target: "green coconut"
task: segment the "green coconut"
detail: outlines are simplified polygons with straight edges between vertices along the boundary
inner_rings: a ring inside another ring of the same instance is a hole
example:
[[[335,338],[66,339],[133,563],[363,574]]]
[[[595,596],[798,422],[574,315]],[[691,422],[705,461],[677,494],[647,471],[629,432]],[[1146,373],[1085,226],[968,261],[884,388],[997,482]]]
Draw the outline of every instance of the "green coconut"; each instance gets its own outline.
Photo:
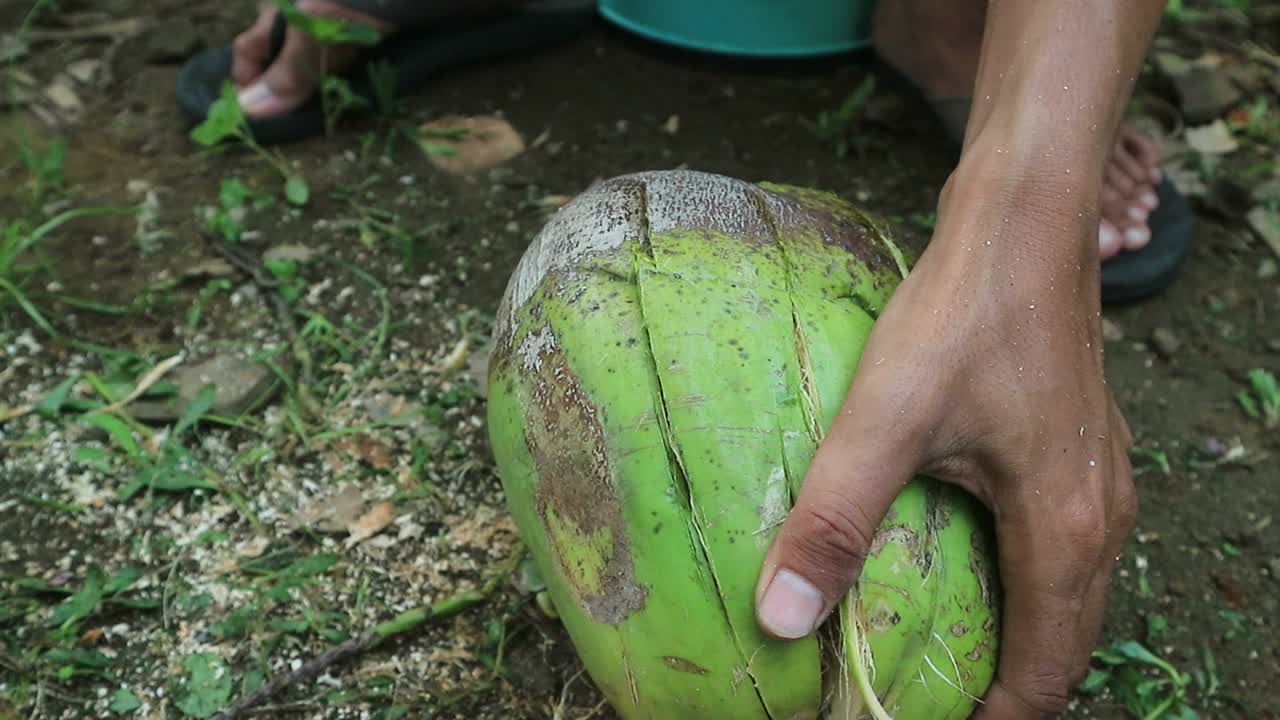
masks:
[[[754,591],[766,550],[792,504],[819,443],[839,410],[876,317],[906,272],[909,262],[875,222],[831,194],[793,187],[749,183],[706,173],[675,171],[622,176],[599,184],[562,209],[536,237],[511,278],[497,318],[489,382],[489,434],[510,509],[572,641],[593,680],[624,719],[725,718],[775,720],[822,717],[933,720],[965,719],[992,681],[998,652],[997,595],[983,509],[961,491],[923,477],[908,483],[882,524],[859,581],[816,636],[791,642],[770,638],[756,624]]]

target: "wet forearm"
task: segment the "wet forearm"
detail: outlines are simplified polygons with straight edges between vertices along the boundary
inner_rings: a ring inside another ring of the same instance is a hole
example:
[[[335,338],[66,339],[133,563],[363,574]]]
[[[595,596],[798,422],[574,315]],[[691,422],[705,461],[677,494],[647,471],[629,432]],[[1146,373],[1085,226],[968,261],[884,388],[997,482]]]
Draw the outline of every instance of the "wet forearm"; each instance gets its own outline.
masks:
[[[1162,13],[1163,0],[991,0],[989,7],[983,47],[961,167],[983,165],[984,173],[1033,180],[1066,201],[1074,193],[1073,203],[1094,202],[1114,134]]]

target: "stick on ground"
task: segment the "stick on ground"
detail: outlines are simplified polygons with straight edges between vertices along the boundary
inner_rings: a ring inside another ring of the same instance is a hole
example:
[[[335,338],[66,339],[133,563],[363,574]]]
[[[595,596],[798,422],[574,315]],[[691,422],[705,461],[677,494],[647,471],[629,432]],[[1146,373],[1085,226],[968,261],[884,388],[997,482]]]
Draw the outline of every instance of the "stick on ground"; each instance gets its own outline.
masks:
[[[246,696],[214,716],[211,720],[238,720],[250,714],[253,709],[283,690],[309,682],[329,668],[371,650],[389,639],[409,632],[431,622],[451,617],[484,602],[514,570],[522,559],[524,550],[520,546],[506,565],[479,589],[463,592],[432,604],[407,611],[388,621],[380,624],[308,661],[296,670],[273,678],[256,691]]]

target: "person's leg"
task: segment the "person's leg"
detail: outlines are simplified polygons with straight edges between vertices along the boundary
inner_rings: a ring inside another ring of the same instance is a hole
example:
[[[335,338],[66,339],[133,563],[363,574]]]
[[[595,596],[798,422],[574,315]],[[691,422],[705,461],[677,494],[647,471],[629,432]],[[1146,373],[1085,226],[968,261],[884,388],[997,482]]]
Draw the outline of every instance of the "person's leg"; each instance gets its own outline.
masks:
[[[265,3],[255,23],[235,38],[233,45],[232,76],[240,92],[240,103],[250,117],[264,117],[287,113],[302,105],[314,94],[324,73],[339,73],[356,57],[359,47],[352,45],[331,45],[323,50],[314,38],[295,28],[288,29],[278,55],[272,58],[272,30],[278,13],[273,3]],[[500,11],[519,4],[519,0],[479,0],[448,2],[423,2],[416,0],[297,0],[299,9],[309,14],[340,19],[372,27],[384,36],[395,32],[397,28],[444,18]]]
[[[958,142],[962,135],[978,65],[986,14],[986,0],[879,0],[874,17],[874,41],[878,54],[936,103],[941,121]],[[1138,250],[1149,242],[1148,216],[1157,206],[1155,187],[1160,180],[1158,147],[1134,129],[1126,127],[1120,131],[1106,171],[1101,211],[1100,244],[1104,260],[1123,250]]]

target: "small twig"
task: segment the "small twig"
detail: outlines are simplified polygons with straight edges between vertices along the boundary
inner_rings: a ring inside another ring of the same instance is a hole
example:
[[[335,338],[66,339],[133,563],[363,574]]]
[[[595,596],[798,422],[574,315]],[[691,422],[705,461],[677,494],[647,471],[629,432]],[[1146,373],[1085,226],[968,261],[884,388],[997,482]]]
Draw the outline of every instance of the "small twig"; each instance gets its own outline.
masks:
[[[565,720],[565,710],[568,700],[570,690],[573,684],[583,673],[585,669],[578,669],[580,670],[568,679],[562,689],[558,704],[554,711],[553,720]]]
[[[13,420],[26,415],[34,411],[34,405],[28,404],[10,408],[0,409],[0,424]]]
[[[30,671],[20,660],[0,651],[0,666],[17,675],[24,675]]]
[[[31,42],[97,39],[116,39],[132,37],[146,30],[150,23],[146,18],[130,18],[126,19],[114,20],[91,26],[62,29],[29,29],[23,37]]]
[[[105,413],[117,413],[125,407],[144,394],[175,367],[181,363],[185,356],[180,353],[162,361],[141,377],[133,390],[124,397],[96,410]]]
[[[285,689],[308,682],[332,666],[368,652],[390,639],[410,632],[428,623],[451,617],[484,602],[515,569],[523,556],[524,548],[519,547],[502,570],[494,574],[481,588],[460,593],[430,605],[417,608],[402,613],[391,620],[378,625],[306,662],[296,670],[273,678],[257,690],[214,716],[212,720],[236,720],[250,714],[253,708]]]
[[[37,684],[36,697],[34,702],[31,717],[30,715],[31,720],[35,720],[35,718],[39,717],[43,702],[45,691],[45,687],[43,681],[37,680]]]
[[[313,364],[309,350],[299,331],[291,308],[279,291],[281,284],[260,262],[246,257],[238,250],[206,233],[202,233],[202,237],[227,260],[247,273],[259,287],[273,291],[269,294],[278,322],[289,339],[293,354],[299,365],[299,378],[295,388],[295,393],[304,410],[313,418],[322,417],[323,413],[320,405],[309,390],[313,384]]]
[[[178,565],[186,556],[185,550],[182,555],[174,559],[169,568],[162,590],[161,602],[162,618],[162,628],[168,631],[169,627],[168,604],[169,600],[169,592],[176,569]]]
[[[605,708],[607,703],[607,699],[602,699],[591,709],[589,713],[582,718],[582,720],[590,720],[599,715]]]
[[[277,714],[290,713],[313,712],[318,709],[318,705],[313,702],[298,702],[263,706],[247,711],[247,715],[267,715],[273,717],[279,716]]]

